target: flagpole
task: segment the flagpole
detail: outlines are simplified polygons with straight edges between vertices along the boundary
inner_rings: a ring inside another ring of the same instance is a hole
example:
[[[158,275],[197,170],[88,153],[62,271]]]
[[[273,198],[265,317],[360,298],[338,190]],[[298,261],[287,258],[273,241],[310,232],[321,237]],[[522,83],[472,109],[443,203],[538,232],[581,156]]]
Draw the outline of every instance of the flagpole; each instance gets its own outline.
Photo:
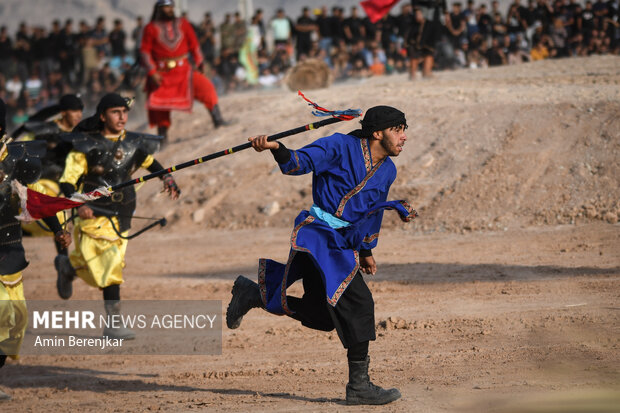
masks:
[[[106,188],[111,192],[142,182],[150,180],[154,178],[202,163],[224,156],[247,149],[251,147],[251,141],[243,144],[189,161],[159,171]],[[308,124],[272,135],[268,136],[267,140],[272,141],[297,134],[306,131],[320,128],[320,127],[336,123],[341,121],[351,119],[341,119],[336,117],[332,117],[324,120]]]

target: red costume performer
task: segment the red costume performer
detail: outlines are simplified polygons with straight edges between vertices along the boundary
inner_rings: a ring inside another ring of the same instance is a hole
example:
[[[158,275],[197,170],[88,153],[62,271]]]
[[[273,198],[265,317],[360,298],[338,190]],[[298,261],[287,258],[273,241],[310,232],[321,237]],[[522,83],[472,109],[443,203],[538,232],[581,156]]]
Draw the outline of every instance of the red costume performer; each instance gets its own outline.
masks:
[[[171,123],[170,118],[170,110],[176,110],[191,111],[194,99],[202,102],[211,114],[215,127],[226,125],[219,110],[217,94],[211,81],[201,73],[204,61],[196,35],[192,26],[186,19],[174,17],[174,0],[157,0],[151,21],[144,29],[140,50],[143,64],[148,72],[147,90],[148,96],[147,104],[149,123],[153,126],[157,125],[159,134],[166,136]],[[199,70],[194,70],[189,60],[190,53]]]

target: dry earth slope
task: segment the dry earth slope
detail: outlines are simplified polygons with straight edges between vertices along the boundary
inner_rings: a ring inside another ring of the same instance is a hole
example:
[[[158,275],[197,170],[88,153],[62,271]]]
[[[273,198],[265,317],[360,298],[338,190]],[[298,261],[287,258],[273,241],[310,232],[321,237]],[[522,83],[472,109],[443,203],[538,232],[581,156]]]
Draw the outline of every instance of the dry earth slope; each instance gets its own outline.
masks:
[[[410,125],[405,150],[395,161],[399,171],[390,195],[392,199],[408,199],[423,216],[417,229],[426,232],[488,230],[551,224],[576,224],[595,221],[617,223],[620,209],[620,58],[610,56],[541,62],[479,71],[440,72],[434,80],[410,82],[403,76],[373,78],[366,81],[335,85],[331,89],[308,92],[311,98],[329,108],[366,108],[378,104],[394,105],[406,111]],[[247,151],[180,172],[176,175],[184,190],[182,209],[173,210],[157,196],[141,204],[141,208],[159,211],[178,221],[177,228],[196,223],[200,227],[233,229],[272,226],[288,226],[299,209],[311,206],[310,177],[283,177],[275,170],[271,156]],[[225,97],[222,102],[224,113],[237,119],[235,126],[214,130],[203,108],[195,107],[194,114],[177,113],[171,133],[175,141],[159,156],[170,164],[200,156],[244,142],[248,136],[261,133],[270,134],[312,121],[309,109],[293,92],[280,90],[269,92],[251,92]],[[350,122],[288,138],[285,145],[293,148],[301,146],[325,134],[349,131],[357,126]],[[281,213],[269,217],[276,201]],[[387,216],[386,225],[399,225],[396,220]],[[157,189],[151,185],[142,190],[154,194]]]

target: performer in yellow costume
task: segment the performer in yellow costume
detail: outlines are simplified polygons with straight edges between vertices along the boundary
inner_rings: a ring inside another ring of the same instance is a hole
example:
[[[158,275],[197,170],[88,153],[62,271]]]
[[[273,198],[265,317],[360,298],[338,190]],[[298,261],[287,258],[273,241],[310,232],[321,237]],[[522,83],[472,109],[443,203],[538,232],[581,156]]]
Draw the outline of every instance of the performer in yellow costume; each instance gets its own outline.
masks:
[[[104,96],[98,104],[96,114],[80,123],[71,135],[73,150],[68,154],[60,184],[62,192],[69,198],[80,186],[84,193],[102,186],[108,187],[131,179],[131,174],[141,167],[153,172],[164,169],[152,155],[159,147],[161,138],[125,131],[129,108],[129,100],[113,93]],[[72,280],[76,274],[89,285],[102,289],[106,312],[111,315],[120,313],[120,285],[123,281],[124,258],[127,246],[127,237],[136,203],[136,194],[133,185],[113,193],[111,197],[101,198],[77,209],[79,217],[75,221],[74,236],[76,240],[76,248],[70,255],[70,266],[60,266],[58,289],[59,295],[67,300],[72,294]],[[131,330],[124,328],[106,328],[103,335],[115,338],[131,339],[136,337]],[[179,197],[180,192],[171,175],[167,174],[162,177],[164,188],[174,200]]]
[[[58,182],[63,172],[66,158],[71,148],[70,143],[63,141],[61,134],[72,131],[82,119],[84,104],[78,95],[68,94],[60,98],[58,104],[44,108],[42,111],[45,117],[49,118],[61,114],[57,119],[49,120],[29,120],[18,129],[13,138],[20,141],[33,140],[46,141],[47,151],[42,160],[42,173],[39,182],[43,187],[46,195],[59,196],[60,190]],[[53,235],[46,226],[39,221],[27,223],[22,223],[22,228],[25,233],[34,236],[46,236]],[[67,255],[67,251],[56,244],[58,254]],[[64,212],[59,212],[57,216],[60,222],[64,224]]]
[[[35,191],[44,192],[44,187],[36,182],[41,174],[41,158],[45,153],[45,146],[43,142],[23,142],[7,144],[8,139],[5,135],[5,103],[0,99],[0,136],[2,140],[0,147],[0,367],[4,366],[7,356],[17,360],[28,322],[28,316],[23,287],[22,272],[28,265],[22,243],[22,233],[20,223],[16,218],[19,213],[20,201],[12,191],[11,182],[15,180]],[[45,218],[45,222],[54,233],[56,241],[65,248],[70,244],[71,236],[63,231],[56,217]],[[9,395],[0,390],[0,401],[10,399]]]

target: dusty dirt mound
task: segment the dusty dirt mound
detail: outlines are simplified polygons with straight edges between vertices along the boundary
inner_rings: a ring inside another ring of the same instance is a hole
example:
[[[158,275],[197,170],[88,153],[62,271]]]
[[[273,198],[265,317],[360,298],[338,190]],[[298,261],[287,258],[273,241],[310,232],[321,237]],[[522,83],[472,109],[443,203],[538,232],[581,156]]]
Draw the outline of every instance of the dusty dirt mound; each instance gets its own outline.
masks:
[[[333,79],[332,73],[328,66],[324,61],[317,59],[309,59],[299,63],[288,72],[284,81],[291,91],[320,89],[328,87],[331,83]]]
[[[374,78],[361,83],[339,84],[327,89],[313,91],[308,97],[329,108],[340,109],[352,107],[366,109],[377,104],[393,105],[405,110],[410,125],[405,151],[395,160],[399,172],[390,194],[391,199],[408,199],[421,214],[415,229],[426,231],[502,230],[507,227],[598,221],[616,223],[620,212],[620,114],[619,58],[607,56],[542,62],[480,71],[462,71],[440,74],[431,81],[410,82],[403,76]],[[270,154],[247,151],[177,173],[178,180],[184,191],[180,209],[158,197],[141,197],[139,208],[164,213],[182,228],[196,224],[200,227],[232,229],[273,226],[288,227],[299,210],[311,206],[310,177],[285,177],[277,170]],[[159,156],[166,163],[182,161],[244,142],[251,135],[276,132],[305,124],[314,120],[304,102],[294,94],[284,91],[229,96],[222,100],[224,114],[238,118],[237,125],[214,130],[203,108],[196,108],[194,114],[177,113],[171,131],[174,143]],[[321,136],[335,132],[347,132],[357,127],[354,121],[294,136],[284,141],[288,147],[297,148]],[[385,225],[394,227],[404,225],[388,213]],[[154,195],[157,186],[149,183],[143,191]]]

